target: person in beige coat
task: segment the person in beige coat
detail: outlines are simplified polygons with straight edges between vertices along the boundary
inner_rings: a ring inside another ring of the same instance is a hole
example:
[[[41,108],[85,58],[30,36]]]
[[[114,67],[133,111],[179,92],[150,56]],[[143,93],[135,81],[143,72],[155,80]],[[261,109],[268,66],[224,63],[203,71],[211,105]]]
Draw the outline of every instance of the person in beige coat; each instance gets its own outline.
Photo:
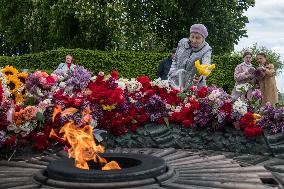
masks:
[[[257,61],[259,65],[259,66],[256,70],[256,75],[258,82],[262,95],[262,105],[264,105],[268,102],[269,102],[273,105],[276,105],[274,104],[278,103],[278,91],[276,85],[276,81],[275,77],[276,73],[273,64],[267,62],[265,53],[258,53],[257,56]]]

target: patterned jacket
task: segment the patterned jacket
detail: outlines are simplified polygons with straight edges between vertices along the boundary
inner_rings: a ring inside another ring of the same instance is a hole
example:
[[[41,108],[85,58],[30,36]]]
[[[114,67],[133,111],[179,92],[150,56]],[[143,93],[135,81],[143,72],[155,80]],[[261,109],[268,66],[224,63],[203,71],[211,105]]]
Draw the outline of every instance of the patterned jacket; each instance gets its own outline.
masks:
[[[234,89],[232,92],[232,96],[234,99],[238,99],[240,96],[242,100],[248,99],[246,100],[251,100],[252,94],[252,88],[247,91],[242,91],[244,92],[238,91],[237,90],[237,86],[241,84],[249,84],[253,87],[254,83],[255,85],[256,80],[255,76],[254,71],[255,70],[252,64],[247,64],[243,62],[244,63],[239,64],[235,69],[234,75],[235,85]]]
[[[211,64],[211,57],[212,49],[207,42],[204,41],[198,48],[191,47],[189,43],[189,39],[188,38],[184,38],[179,41],[179,42],[176,53],[176,58],[173,60],[171,68],[168,75],[168,79],[171,86],[177,89],[183,89],[187,82],[191,82],[193,79],[196,69],[194,65],[194,62],[199,59],[200,60],[202,64]],[[206,80],[205,82],[206,77],[202,77],[204,78],[200,81],[199,85],[206,85]]]
[[[70,71],[73,71],[76,66],[75,64],[71,64],[70,67],[70,68],[69,70],[67,63],[60,63],[56,70],[55,69],[53,73],[59,75],[65,74],[66,73],[70,70]]]

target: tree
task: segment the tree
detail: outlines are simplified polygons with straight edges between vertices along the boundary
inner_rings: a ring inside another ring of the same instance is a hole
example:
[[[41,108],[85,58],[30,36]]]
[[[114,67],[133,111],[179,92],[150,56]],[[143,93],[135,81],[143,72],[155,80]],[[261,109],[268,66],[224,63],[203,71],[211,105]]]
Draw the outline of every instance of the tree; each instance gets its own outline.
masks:
[[[0,53],[7,55],[20,54],[29,53],[29,46],[30,46],[28,33],[25,27],[29,21],[26,16],[28,12],[30,12],[33,8],[32,0],[12,0],[14,1],[6,0],[1,0],[0,3],[0,44],[1,42],[0,49]]]
[[[254,5],[254,0],[157,0],[153,1],[139,0],[50,0],[15,0],[11,1],[5,0],[0,1],[0,47],[1,53],[6,55],[19,54],[48,50],[60,47],[106,50],[124,50],[155,51],[165,51],[177,46],[178,41],[184,37],[188,37],[189,33],[188,31],[190,26],[195,23],[202,23],[207,26],[209,33],[207,40],[213,48],[213,54],[221,54],[232,51],[234,46],[240,38],[246,36],[246,31],[244,28],[248,20],[243,14],[249,7]]]
[[[149,14],[150,15],[156,14],[156,22],[151,22],[152,24],[151,28],[156,28],[155,32],[159,38],[168,49],[176,46],[178,41],[183,37],[188,37],[189,33],[189,27],[195,23],[204,23],[208,29],[209,35],[207,39],[213,49],[213,54],[221,54],[233,51],[234,46],[240,38],[246,36],[245,24],[248,22],[248,18],[242,14],[251,6],[254,6],[254,0],[209,0],[211,1],[203,0],[160,0],[155,2],[156,7],[153,5]]]

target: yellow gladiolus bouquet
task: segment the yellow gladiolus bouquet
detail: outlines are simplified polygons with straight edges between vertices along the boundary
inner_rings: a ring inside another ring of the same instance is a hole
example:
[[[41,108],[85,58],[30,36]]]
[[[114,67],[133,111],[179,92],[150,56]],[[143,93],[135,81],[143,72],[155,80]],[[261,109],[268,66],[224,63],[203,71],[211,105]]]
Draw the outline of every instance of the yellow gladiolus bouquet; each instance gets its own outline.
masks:
[[[203,64],[205,65],[200,64],[200,60],[196,60],[195,62],[195,66],[198,72],[199,73],[203,76],[209,76],[213,69],[215,69],[215,64],[210,64],[212,65]]]
[[[190,81],[186,83],[184,90],[183,89],[181,93],[177,94],[183,99],[190,95],[190,90],[189,90],[192,85],[197,85],[200,80],[201,80],[203,76],[209,76],[212,71],[215,67],[215,64],[210,64],[212,65],[203,64],[203,66],[200,62],[200,60],[196,60],[194,63],[197,71],[195,75],[194,76],[193,81]]]

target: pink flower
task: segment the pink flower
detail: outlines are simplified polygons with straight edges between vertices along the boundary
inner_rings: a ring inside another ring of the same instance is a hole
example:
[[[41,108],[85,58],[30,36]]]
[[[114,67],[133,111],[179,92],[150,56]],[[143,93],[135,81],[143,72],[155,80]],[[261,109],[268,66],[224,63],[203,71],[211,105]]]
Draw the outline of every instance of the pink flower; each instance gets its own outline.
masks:
[[[53,74],[49,76],[46,78],[46,80],[47,84],[51,86],[52,84],[53,86],[55,82],[56,83],[58,78],[57,77],[57,76]]]
[[[194,85],[190,87],[190,91],[194,92],[197,91],[197,87],[198,86]]]
[[[47,83],[47,81],[45,77],[40,77],[39,80],[40,82],[44,87]]]

